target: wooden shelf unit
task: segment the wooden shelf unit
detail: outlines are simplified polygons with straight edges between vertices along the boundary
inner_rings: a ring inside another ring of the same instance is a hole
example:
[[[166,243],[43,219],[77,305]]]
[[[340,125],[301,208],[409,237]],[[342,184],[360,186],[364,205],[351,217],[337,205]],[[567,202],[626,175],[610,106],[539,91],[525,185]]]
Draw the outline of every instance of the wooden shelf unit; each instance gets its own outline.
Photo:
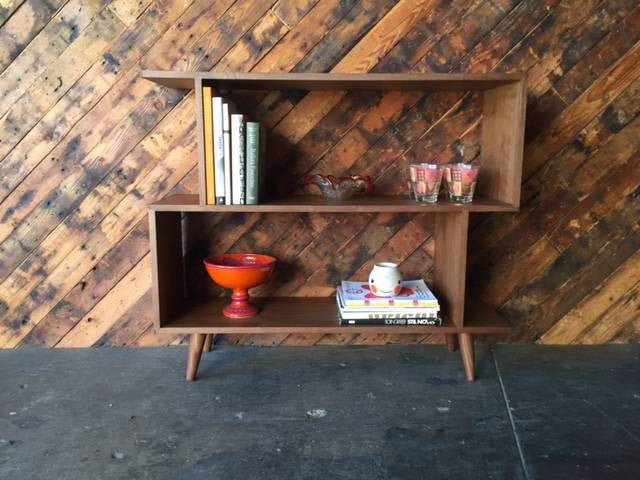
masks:
[[[232,333],[443,333],[451,351],[459,344],[467,378],[475,380],[473,335],[504,333],[510,328],[507,322],[489,308],[477,302],[471,307],[465,302],[466,262],[469,216],[470,212],[511,212],[519,209],[526,100],[525,78],[516,74],[278,74],[144,71],[143,77],[167,87],[195,90],[198,131],[200,186],[198,194],[170,196],[151,205],[149,209],[154,303],[156,311],[155,327],[158,331],[191,334],[187,379],[194,380],[202,350],[213,334]],[[258,205],[206,205],[204,187],[204,162],[202,132],[202,84],[227,89],[285,90],[289,89],[312,90],[483,90],[483,111],[481,141],[481,174],[474,202],[465,206],[442,201],[434,205],[419,204],[405,197],[372,195],[341,202],[332,202],[316,196],[292,196]],[[442,306],[445,321],[442,327],[339,326],[334,298],[258,298],[264,308],[259,315],[249,320],[232,320],[222,316],[221,309],[228,299],[194,300],[184,296],[185,269],[182,254],[183,250],[182,215],[191,212],[217,213],[232,212],[290,213],[343,213],[347,214],[392,212],[421,213],[428,212],[435,215],[435,245],[433,289]]]

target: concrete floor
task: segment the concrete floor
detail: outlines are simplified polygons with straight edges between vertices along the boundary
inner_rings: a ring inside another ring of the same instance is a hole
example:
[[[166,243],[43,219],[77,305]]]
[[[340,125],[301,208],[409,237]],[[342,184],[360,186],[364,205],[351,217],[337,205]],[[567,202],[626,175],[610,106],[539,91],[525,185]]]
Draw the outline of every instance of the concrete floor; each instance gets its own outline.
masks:
[[[401,479],[438,478],[555,479],[614,479],[637,478],[640,467],[640,346],[568,347],[512,346],[477,348],[478,382],[465,381],[459,354],[450,354],[441,346],[390,346],[382,347],[246,348],[223,347],[203,356],[198,382],[188,383],[184,380],[185,348],[61,350],[24,349],[0,352],[0,479],[139,479]]]

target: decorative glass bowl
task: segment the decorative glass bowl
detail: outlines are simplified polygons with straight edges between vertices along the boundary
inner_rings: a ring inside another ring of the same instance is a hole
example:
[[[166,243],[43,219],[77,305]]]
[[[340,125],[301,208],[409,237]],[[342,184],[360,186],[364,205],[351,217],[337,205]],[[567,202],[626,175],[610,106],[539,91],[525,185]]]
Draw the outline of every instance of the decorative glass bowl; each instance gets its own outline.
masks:
[[[312,185],[317,186],[325,198],[332,200],[345,200],[360,194],[369,194],[372,190],[372,182],[370,177],[366,175],[353,175],[340,178],[330,175],[313,174],[305,177],[304,183],[305,187]]]

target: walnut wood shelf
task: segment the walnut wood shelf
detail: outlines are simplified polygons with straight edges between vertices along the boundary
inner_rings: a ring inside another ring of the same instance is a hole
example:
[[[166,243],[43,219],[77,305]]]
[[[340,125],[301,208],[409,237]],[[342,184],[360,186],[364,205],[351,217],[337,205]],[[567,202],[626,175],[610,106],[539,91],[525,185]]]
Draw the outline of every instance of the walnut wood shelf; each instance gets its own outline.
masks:
[[[261,312],[254,318],[243,320],[226,318],[221,314],[222,307],[229,303],[228,298],[219,298],[190,303],[185,306],[184,310],[178,313],[159,328],[159,332],[176,333],[233,334],[257,334],[290,333],[315,334],[322,333],[383,333],[392,334],[403,333],[408,334],[447,333],[494,334],[507,333],[510,329],[508,322],[483,303],[467,309],[464,326],[456,326],[445,317],[442,326],[395,326],[373,325],[341,325],[337,313],[335,298],[270,297],[272,298],[253,298],[252,303],[261,307]]]
[[[439,333],[444,334],[449,351],[459,345],[467,379],[475,380],[473,335],[508,332],[510,326],[493,311],[477,303],[471,308],[465,300],[469,215],[475,212],[512,212],[518,210],[520,203],[526,98],[526,85],[523,75],[498,73],[480,74],[357,74],[289,73],[280,74],[150,71],[143,71],[142,76],[165,87],[194,90],[197,126],[199,185],[198,194],[169,196],[149,206],[150,234],[154,306],[156,311],[155,328],[161,332],[191,334],[187,379],[195,379],[200,356],[211,335],[218,333]],[[202,85],[210,86],[224,94],[232,90],[364,90],[481,91],[483,99],[480,142],[481,148],[480,163],[482,167],[474,203],[463,205],[442,201],[433,205],[418,204],[407,197],[370,195],[339,202],[328,201],[318,196],[292,196],[256,205],[206,205],[203,128]],[[196,301],[185,295],[184,238],[182,228],[183,216],[198,212],[216,214],[228,212],[286,213],[342,213],[346,215],[387,212],[430,213],[435,216],[434,229],[435,246],[432,289],[442,305],[446,320],[443,326],[340,326],[334,298],[261,298],[263,310],[257,317],[243,321],[227,319],[220,312],[227,299]]]
[[[450,91],[455,90],[486,90],[521,81],[523,77],[519,74],[505,73],[472,74],[450,73],[423,73],[401,74],[374,73],[370,74],[297,73],[284,73],[280,74],[260,73],[187,72],[165,71],[152,71],[144,70],[141,77],[167,87],[188,90],[194,89],[198,80],[215,83],[219,88],[228,89],[263,90],[424,90]]]
[[[358,197],[343,201],[329,201],[320,196],[293,196],[256,205],[201,205],[197,194],[175,194],[167,197],[150,205],[150,209],[156,211],[209,212],[256,212],[289,213],[313,212],[320,213],[371,213],[394,212],[398,213],[407,212],[411,213],[442,212],[510,212],[517,211],[517,207],[500,201],[478,197],[470,204],[462,204],[452,203],[446,200],[441,200],[435,204],[419,203],[405,196],[373,195]]]

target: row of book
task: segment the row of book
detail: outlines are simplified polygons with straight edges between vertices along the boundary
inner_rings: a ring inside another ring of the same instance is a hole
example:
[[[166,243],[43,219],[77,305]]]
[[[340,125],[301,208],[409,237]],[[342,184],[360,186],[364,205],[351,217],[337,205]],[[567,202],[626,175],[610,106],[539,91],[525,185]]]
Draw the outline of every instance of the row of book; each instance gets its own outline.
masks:
[[[431,325],[438,326],[442,324],[442,320],[439,314],[441,305],[422,279],[416,280],[403,281],[401,293],[393,297],[378,297],[370,291],[368,284],[362,282],[344,281],[336,288],[336,297],[338,310],[342,325]]]
[[[259,122],[250,122],[245,115],[236,112],[235,104],[219,96],[213,96],[213,87],[203,86],[203,124],[206,200],[209,205],[258,204],[262,186],[260,181],[262,177],[260,169],[263,162],[265,150],[265,133]]]

